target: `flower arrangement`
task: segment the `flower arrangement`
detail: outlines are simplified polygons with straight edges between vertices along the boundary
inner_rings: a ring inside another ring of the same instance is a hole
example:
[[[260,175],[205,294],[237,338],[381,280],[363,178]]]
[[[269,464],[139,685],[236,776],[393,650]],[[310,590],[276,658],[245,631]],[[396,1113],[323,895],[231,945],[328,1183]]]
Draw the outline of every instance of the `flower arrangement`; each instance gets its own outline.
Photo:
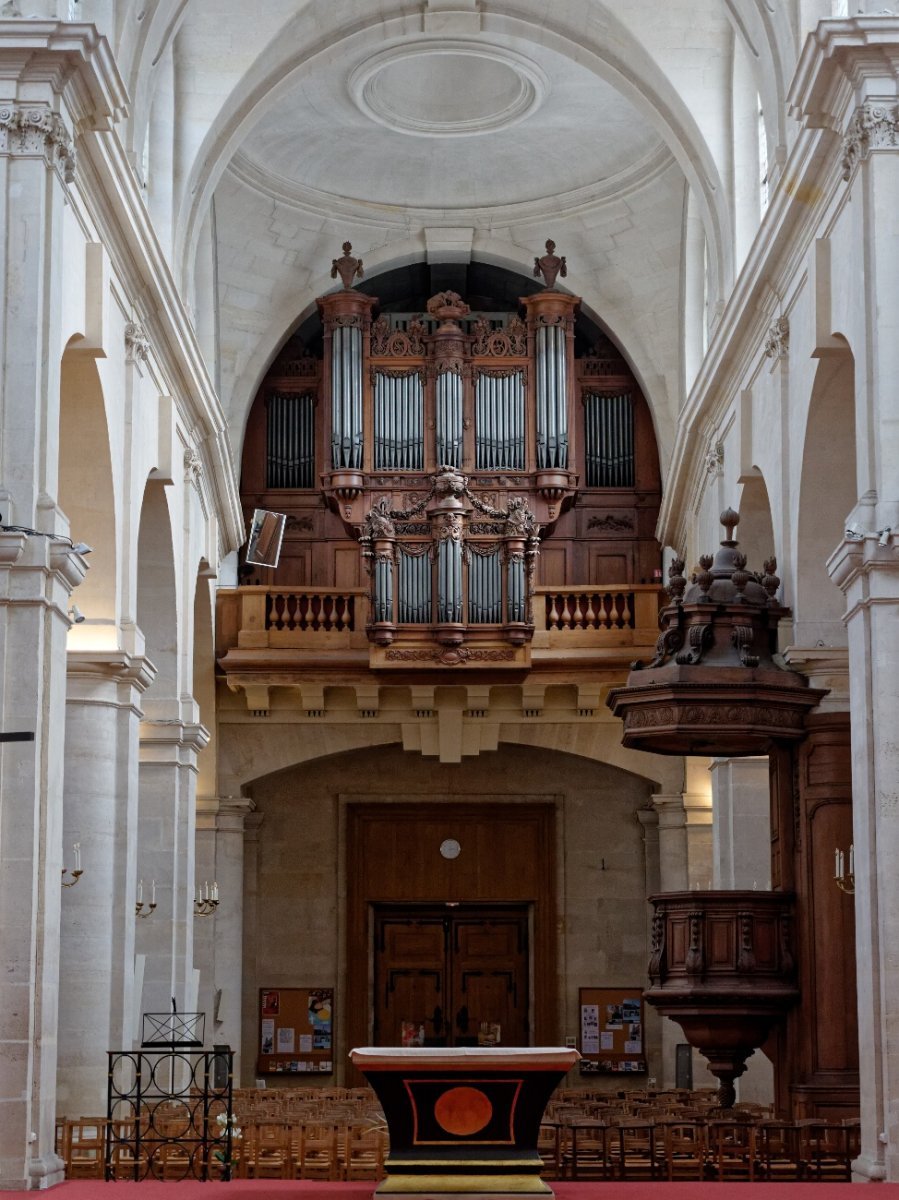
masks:
[[[230,1125],[230,1143],[226,1140],[222,1146],[214,1150],[213,1156],[221,1165],[221,1180],[230,1181],[234,1160],[234,1144],[242,1139],[242,1131],[237,1125],[237,1118],[224,1112],[220,1112],[214,1120],[218,1128],[216,1140],[225,1138]]]

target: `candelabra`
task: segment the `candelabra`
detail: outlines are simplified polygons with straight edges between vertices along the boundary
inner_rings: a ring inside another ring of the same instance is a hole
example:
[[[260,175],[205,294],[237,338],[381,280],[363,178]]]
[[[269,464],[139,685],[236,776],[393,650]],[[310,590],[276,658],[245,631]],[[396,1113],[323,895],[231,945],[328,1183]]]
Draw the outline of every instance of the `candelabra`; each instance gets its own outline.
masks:
[[[75,886],[83,873],[81,862],[81,851],[80,842],[73,843],[74,859],[74,869],[70,871],[63,866],[61,873],[62,877],[62,887],[69,888]],[[67,881],[65,876],[71,874],[71,879]]]
[[[218,885],[216,881],[210,886],[207,880],[202,888],[198,887],[194,901],[194,911],[196,915],[205,917],[213,914],[219,905]]]
[[[854,845],[850,845],[848,856],[848,872],[846,868],[846,858],[842,850],[835,849],[835,881],[838,887],[847,894],[854,895],[855,891],[854,860]]]
[[[143,879],[138,882],[137,899],[135,907],[136,915],[140,918],[145,919],[151,916],[157,907],[156,894],[156,886],[155,879],[151,881],[150,901],[146,905],[143,899]]]

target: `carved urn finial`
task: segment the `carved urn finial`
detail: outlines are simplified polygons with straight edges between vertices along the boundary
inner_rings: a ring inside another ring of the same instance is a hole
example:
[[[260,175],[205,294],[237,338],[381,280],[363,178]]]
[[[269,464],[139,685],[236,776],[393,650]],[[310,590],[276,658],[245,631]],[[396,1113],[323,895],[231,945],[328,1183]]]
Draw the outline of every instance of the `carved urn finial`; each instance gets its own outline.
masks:
[[[547,290],[553,290],[557,277],[565,278],[567,274],[567,267],[566,258],[555,254],[556,244],[550,239],[545,242],[546,254],[539,258],[535,258],[534,277],[538,278],[542,275]]]
[[[430,315],[436,317],[441,323],[439,329],[444,331],[457,329],[459,321],[470,313],[470,306],[464,302],[458,293],[451,291],[445,291],[436,294],[427,301],[427,310]]]
[[[720,523],[724,526],[726,533],[726,537],[721,545],[736,545],[733,533],[740,520],[739,513],[728,507],[720,516]]]
[[[331,276],[332,280],[339,275],[344,288],[350,290],[355,277],[363,278],[363,261],[352,256],[352,244],[347,241],[342,244],[343,253],[341,257],[332,260]]]

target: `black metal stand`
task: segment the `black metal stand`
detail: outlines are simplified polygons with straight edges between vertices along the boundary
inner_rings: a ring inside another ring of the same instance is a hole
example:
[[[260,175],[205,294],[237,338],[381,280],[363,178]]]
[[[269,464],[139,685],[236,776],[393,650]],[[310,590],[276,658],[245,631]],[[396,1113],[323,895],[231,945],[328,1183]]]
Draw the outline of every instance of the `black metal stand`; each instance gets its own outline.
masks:
[[[107,1126],[105,1177],[107,1181],[118,1179],[205,1180],[229,1175],[232,1154],[233,1110],[233,1051],[224,1046],[211,1050],[188,1050],[172,1046],[151,1051],[109,1051]]]

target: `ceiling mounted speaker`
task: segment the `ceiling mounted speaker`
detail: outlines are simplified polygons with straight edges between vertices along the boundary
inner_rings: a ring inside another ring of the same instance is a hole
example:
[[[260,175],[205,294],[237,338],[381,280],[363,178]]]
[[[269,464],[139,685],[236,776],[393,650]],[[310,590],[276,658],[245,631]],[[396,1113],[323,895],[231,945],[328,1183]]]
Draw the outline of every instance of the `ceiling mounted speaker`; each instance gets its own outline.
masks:
[[[245,561],[250,564],[272,568],[276,567],[278,563],[286,520],[285,514],[255,509],[249,534]]]

